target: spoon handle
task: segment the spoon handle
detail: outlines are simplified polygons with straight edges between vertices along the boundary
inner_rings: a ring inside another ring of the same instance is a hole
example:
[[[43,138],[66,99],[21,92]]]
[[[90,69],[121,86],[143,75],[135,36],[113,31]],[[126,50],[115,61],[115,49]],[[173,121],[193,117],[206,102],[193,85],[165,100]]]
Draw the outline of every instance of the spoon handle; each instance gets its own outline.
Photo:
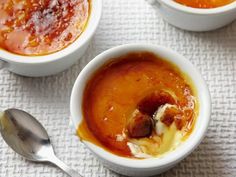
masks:
[[[50,158],[50,162],[57,166],[63,171],[69,175],[71,177],[82,177],[81,175],[74,170],[69,167],[63,162],[55,156],[51,159]]]

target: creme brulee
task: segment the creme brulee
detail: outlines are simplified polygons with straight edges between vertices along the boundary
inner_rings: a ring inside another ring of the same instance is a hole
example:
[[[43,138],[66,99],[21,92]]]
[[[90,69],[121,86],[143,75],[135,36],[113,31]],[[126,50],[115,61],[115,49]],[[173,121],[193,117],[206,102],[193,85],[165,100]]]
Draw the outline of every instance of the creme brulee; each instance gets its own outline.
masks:
[[[89,0],[0,0],[0,48],[16,54],[25,55],[46,55],[61,50],[66,47],[74,41],[80,36],[84,29],[88,20],[90,7]]]
[[[235,1],[236,0],[174,0],[177,2],[184,5],[195,8],[214,8],[224,6],[229,4]]]
[[[82,108],[83,112],[83,120],[78,129],[78,135],[84,140],[89,141],[115,154],[126,157],[144,158],[157,157],[174,149],[187,139],[194,127],[195,120],[198,114],[197,99],[191,80],[185,74],[181,72],[177,66],[162,59],[149,52],[138,52],[128,54],[124,56],[117,58],[101,67],[89,80],[84,91]]]

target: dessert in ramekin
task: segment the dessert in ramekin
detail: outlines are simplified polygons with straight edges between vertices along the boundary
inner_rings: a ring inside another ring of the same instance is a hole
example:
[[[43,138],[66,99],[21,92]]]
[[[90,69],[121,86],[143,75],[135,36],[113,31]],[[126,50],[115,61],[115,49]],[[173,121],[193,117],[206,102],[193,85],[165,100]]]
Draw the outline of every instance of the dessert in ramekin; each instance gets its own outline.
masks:
[[[158,11],[164,19],[165,20],[169,23],[177,27],[185,30],[194,31],[207,31],[214,30],[218,28],[222,27],[230,23],[236,19],[236,2],[234,2],[221,6],[217,3],[214,8],[214,6],[210,6],[205,4],[206,7],[210,7],[211,8],[199,8],[199,6],[183,3],[184,4],[179,3],[174,0],[152,0],[155,2],[154,5],[158,10]],[[182,0],[177,0],[180,1]]]
[[[61,0],[59,1],[41,1],[45,4],[37,4],[25,3],[21,1],[14,2],[16,6],[12,7],[5,7],[6,5],[2,4],[0,9],[2,14],[0,28],[1,35],[0,40],[1,45],[0,54],[0,68],[7,68],[8,70],[21,75],[34,77],[51,75],[63,71],[72,65],[84,54],[95,31],[99,23],[102,12],[102,0],[65,1]],[[17,19],[18,20],[11,20],[11,16]],[[77,11],[82,11],[85,12],[81,14]],[[10,13],[8,8],[10,8],[11,13]]]
[[[172,167],[188,155],[199,145],[205,134],[210,120],[211,104],[210,95],[207,86],[199,73],[191,63],[185,58],[169,49],[160,46],[136,44],[128,44],[109,49],[96,57],[82,70],[77,79],[72,90],[70,106],[72,122],[81,139],[88,148],[109,168],[121,174],[132,176],[148,176],[160,173]],[[187,121],[187,126],[183,123],[182,121]],[[159,71],[164,74],[158,74]],[[112,127],[108,124],[114,124]]]

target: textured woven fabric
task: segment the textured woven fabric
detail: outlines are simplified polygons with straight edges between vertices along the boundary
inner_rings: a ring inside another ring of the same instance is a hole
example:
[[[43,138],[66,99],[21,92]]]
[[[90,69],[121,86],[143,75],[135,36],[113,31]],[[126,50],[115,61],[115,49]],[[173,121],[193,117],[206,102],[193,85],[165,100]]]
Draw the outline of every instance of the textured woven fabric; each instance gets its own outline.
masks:
[[[99,176],[103,177],[108,176],[114,177],[119,176],[105,168],[97,160],[73,134],[72,130],[69,127],[69,97],[74,81],[81,70],[94,56],[107,49],[120,44],[140,42],[161,45],[171,48],[188,58],[200,71],[207,82],[211,93],[213,110],[211,115],[212,120],[206,137],[199,147],[189,156],[174,168],[159,176],[166,177],[229,177],[236,176],[236,49],[236,22],[224,28],[212,32],[200,33],[186,32],[171,26],[161,19],[155,9],[144,0],[104,0],[104,5],[103,16],[99,27],[84,57],[68,70],[55,76],[40,78],[28,78],[15,75],[4,70],[0,70],[0,109],[3,110],[11,107],[15,107],[23,109],[35,115],[42,124],[46,127],[54,145],[55,151],[59,158],[78,171],[86,177],[92,177]],[[29,162],[25,160],[13,152],[0,137],[0,177],[67,177],[59,170],[51,166]]]

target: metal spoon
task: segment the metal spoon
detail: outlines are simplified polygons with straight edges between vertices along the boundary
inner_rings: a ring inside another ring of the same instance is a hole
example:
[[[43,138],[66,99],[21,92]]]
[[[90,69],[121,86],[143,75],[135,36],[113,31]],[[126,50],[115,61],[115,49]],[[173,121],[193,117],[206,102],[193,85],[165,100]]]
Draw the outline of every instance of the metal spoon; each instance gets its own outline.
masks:
[[[82,177],[78,173],[70,168],[66,165],[60,160],[56,157],[48,135],[46,131],[42,125],[31,115],[21,110],[15,109],[9,109],[0,114],[0,131],[3,138],[8,145],[16,152],[27,159],[31,161],[40,162],[50,162],[57,166],[71,177]]]

